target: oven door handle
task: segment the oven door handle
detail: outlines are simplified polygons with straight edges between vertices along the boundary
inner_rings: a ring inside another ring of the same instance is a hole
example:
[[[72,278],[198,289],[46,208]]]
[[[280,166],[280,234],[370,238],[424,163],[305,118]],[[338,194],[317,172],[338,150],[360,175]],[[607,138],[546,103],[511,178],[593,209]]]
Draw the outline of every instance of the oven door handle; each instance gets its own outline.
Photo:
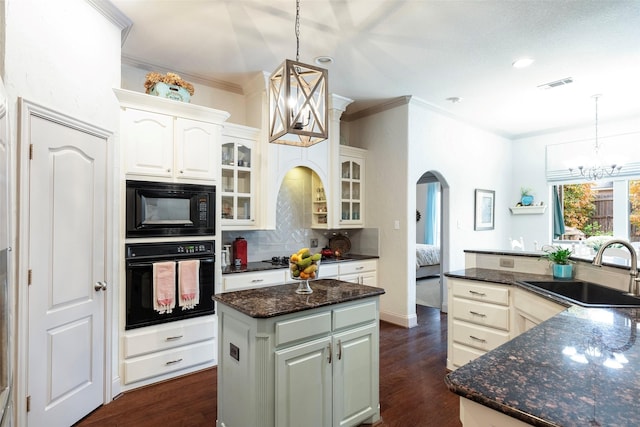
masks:
[[[153,266],[154,262],[141,262],[139,263],[129,263],[128,262],[127,267],[146,267]],[[201,263],[212,263],[214,262],[214,258],[205,258],[200,260]],[[178,260],[173,260],[175,262],[178,262]],[[168,260],[168,261],[172,261],[172,260]]]

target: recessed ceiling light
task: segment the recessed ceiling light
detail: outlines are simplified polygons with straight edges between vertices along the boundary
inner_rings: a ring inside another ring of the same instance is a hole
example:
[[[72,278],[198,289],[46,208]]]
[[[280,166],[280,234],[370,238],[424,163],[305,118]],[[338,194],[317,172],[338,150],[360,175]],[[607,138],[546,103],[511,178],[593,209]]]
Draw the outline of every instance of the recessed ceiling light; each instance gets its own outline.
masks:
[[[328,56],[319,56],[315,58],[314,61],[317,65],[329,65],[333,63],[334,61],[332,57]]]
[[[450,98],[446,98],[446,100],[454,104],[458,103],[463,99],[459,97],[448,97]]]
[[[512,65],[515,68],[525,68],[531,65],[534,61],[533,59],[529,58],[522,58],[513,62]]]

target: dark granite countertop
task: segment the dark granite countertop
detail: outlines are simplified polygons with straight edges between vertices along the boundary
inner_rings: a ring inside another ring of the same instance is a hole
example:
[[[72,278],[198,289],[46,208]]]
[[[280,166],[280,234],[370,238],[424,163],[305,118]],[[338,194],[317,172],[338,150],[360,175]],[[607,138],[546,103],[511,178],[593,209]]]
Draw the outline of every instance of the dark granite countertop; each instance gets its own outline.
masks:
[[[636,344],[637,322],[640,317],[640,309],[585,308],[562,302],[569,306],[566,310],[508,342],[450,373],[444,378],[450,390],[457,394],[535,426],[640,426],[640,406],[637,402],[640,391],[640,346]],[[468,269],[447,274],[447,276],[495,282],[525,287],[519,281],[551,277],[546,276],[481,269]],[[540,294],[551,299],[549,295]]]
[[[253,262],[249,262],[239,267],[235,267],[234,265],[230,265],[222,269],[222,274],[226,274],[241,273],[263,271],[278,269],[288,268],[288,265],[278,264],[272,264],[271,262],[263,261],[257,261]],[[339,258],[330,258],[324,259],[320,262],[327,264],[341,262],[357,261],[371,259],[378,259],[378,256],[349,254],[345,257]]]
[[[321,279],[309,282],[314,293],[309,294],[299,294],[295,293],[299,283],[279,285],[217,294],[213,296],[213,300],[231,307],[240,312],[254,318],[268,318],[301,311],[380,295],[385,293],[384,289],[337,280],[329,279]]]
[[[538,258],[546,254],[542,251],[503,250],[490,249],[488,250],[470,249],[466,249],[464,253],[474,253],[492,255],[514,256]],[[623,258],[613,256],[605,256],[603,259],[603,265],[616,268],[626,269],[630,269],[630,260]],[[592,263],[593,259],[595,255],[578,255],[574,253],[570,258],[572,261],[580,263]]]

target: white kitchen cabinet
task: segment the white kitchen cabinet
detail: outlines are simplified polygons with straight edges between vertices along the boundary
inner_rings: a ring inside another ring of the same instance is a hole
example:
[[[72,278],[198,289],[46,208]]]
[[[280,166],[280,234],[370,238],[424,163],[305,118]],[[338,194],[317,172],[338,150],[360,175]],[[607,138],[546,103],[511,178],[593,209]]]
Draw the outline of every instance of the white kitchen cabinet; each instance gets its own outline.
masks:
[[[361,284],[376,287],[377,285],[377,259],[369,259],[371,260],[351,261],[343,262],[339,263],[339,279],[348,282]]]
[[[239,290],[284,284],[287,280],[289,275],[289,271],[286,267],[281,269],[277,269],[251,272],[237,273],[228,273],[222,275],[222,287],[221,292],[227,292]]]
[[[259,129],[233,124],[225,124],[223,131],[221,149],[221,183],[220,187],[222,208],[221,213],[222,217],[221,226],[223,230],[237,230],[254,228],[256,224],[256,200],[255,193],[256,181],[259,175],[259,160],[255,149],[260,133]]]
[[[208,123],[176,117],[175,121],[174,150],[174,175],[177,180],[197,180],[216,181],[218,170],[218,150],[220,138],[220,126]]]
[[[506,342],[510,340],[510,296],[511,286],[497,284],[481,281],[476,281],[454,278],[448,278],[449,311],[448,318],[448,347],[447,368],[453,370]]]
[[[340,183],[337,194],[336,202],[340,208],[339,226],[343,228],[356,228],[364,226],[365,164],[366,150],[345,146],[340,146]]]
[[[220,143],[222,124],[230,114],[226,112],[140,93],[118,89],[114,89],[121,105],[121,134],[125,173],[130,177],[140,179],[159,179],[165,181],[188,182],[217,181],[219,170]]]
[[[217,345],[216,336],[217,330],[216,315],[211,315],[125,331],[122,337],[122,370],[123,382],[127,390],[213,366],[217,363]]]
[[[271,318],[251,318],[223,304],[219,304],[221,351],[218,380],[218,426],[272,427],[299,426],[354,426],[379,419],[379,351],[378,298],[374,297],[317,308]]]
[[[215,181],[217,172],[216,163],[219,142],[219,126],[203,122],[180,118],[141,110],[128,109],[122,112],[123,137],[126,165],[126,173],[130,175],[150,177],[148,176],[167,178],[178,181],[185,180],[200,180]]]
[[[339,263],[321,262],[320,267],[320,273],[319,278],[326,279],[338,279],[339,275]]]
[[[157,176],[171,178],[173,174],[173,117],[167,115],[132,109],[128,109],[122,112],[121,120],[123,147],[125,154],[126,173],[148,176]]]
[[[513,311],[514,319],[513,324],[512,339],[566,309],[563,305],[556,303],[526,290],[519,288],[513,288]]]

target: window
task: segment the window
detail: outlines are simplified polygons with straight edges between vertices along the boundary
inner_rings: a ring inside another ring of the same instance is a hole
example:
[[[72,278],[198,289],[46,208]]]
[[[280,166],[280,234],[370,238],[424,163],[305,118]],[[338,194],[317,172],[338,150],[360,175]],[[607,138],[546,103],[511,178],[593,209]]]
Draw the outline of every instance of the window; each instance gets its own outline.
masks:
[[[640,180],[630,180],[629,183],[628,197],[630,230],[629,235],[629,240],[633,242],[640,241]]]
[[[640,180],[602,181],[587,183],[558,185],[554,190],[558,191],[559,198],[562,208],[565,231],[559,240],[583,240],[593,236],[613,236],[625,238],[632,242],[640,241]]]

